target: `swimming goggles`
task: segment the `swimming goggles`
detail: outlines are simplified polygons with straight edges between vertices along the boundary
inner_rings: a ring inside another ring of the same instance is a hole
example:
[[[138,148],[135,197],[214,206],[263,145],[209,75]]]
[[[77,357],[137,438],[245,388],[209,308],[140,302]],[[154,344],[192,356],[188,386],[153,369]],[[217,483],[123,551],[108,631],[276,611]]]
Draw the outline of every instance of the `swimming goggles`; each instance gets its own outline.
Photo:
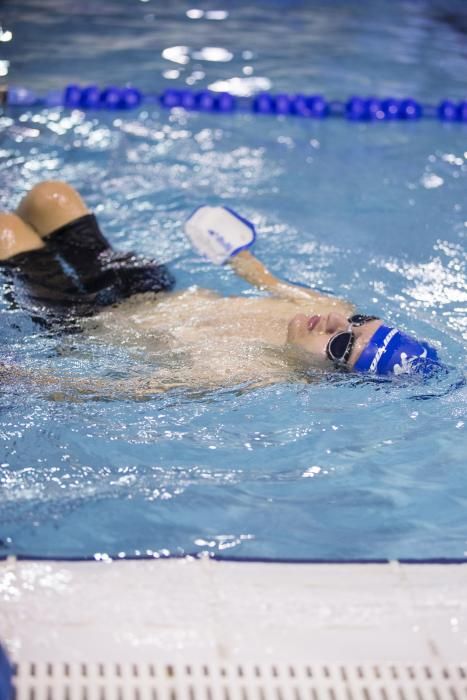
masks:
[[[378,316],[371,316],[360,314],[356,314],[348,318],[350,326],[347,331],[341,331],[332,336],[329,341],[326,348],[326,354],[328,358],[338,366],[346,365],[351,354],[356,338],[351,328],[361,326],[373,320],[378,320]]]

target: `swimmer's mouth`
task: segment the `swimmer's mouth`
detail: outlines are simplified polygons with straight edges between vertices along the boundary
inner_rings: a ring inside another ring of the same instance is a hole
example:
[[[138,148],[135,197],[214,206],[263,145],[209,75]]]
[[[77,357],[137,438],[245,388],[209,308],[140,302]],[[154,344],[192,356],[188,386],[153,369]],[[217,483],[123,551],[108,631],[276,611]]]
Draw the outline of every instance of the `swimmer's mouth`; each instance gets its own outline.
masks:
[[[311,331],[317,326],[321,318],[322,317],[318,315],[314,315],[309,318],[307,326],[308,326],[308,330]]]

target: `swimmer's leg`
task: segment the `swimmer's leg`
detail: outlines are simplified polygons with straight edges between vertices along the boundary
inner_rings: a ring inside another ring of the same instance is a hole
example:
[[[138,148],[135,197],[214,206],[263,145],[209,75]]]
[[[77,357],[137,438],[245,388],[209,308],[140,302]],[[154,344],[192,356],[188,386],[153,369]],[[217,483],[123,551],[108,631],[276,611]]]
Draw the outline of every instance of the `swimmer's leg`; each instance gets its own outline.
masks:
[[[0,213],[0,260],[4,261],[16,255],[44,248],[44,244],[40,236],[26,223],[17,215],[10,213]]]
[[[45,181],[35,186],[20,203],[17,212],[24,220],[34,227],[50,248],[73,268],[84,286],[86,292],[96,293],[105,290],[106,303],[113,303],[132,294],[150,291],[156,292],[170,289],[174,284],[174,279],[163,265],[131,253],[121,253],[114,251],[100,230],[96,218],[88,209],[76,190],[66,183],[58,181]]]
[[[86,206],[78,192],[69,184],[59,181],[44,181],[33,187],[31,191],[22,199],[17,209],[17,213],[27,224],[31,226],[43,240],[67,261],[80,275],[81,267],[86,274],[95,267],[95,259],[101,252],[111,250],[111,246],[100,230],[96,219]]]
[[[49,327],[56,320],[68,317],[84,309],[81,290],[68,275],[53,252],[42,239],[25,221],[15,214],[7,213],[0,213],[0,270],[5,279],[12,282],[3,287],[5,297],[13,307],[21,307],[35,320]]]
[[[33,187],[20,203],[16,212],[22,219],[35,229],[50,251],[52,251],[73,268],[76,274],[83,283],[86,291],[95,291],[114,282],[114,275],[107,275],[105,280],[102,279],[103,262],[99,257],[104,253],[111,255],[113,251],[109,243],[100,231],[96,218],[88,209],[78,192],[69,184],[59,181],[44,181]]]
[[[91,213],[90,212],[77,191],[67,183],[59,181],[45,181],[34,186],[28,194],[23,198],[18,207],[16,213],[44,239],[58,229],[73,221]]]

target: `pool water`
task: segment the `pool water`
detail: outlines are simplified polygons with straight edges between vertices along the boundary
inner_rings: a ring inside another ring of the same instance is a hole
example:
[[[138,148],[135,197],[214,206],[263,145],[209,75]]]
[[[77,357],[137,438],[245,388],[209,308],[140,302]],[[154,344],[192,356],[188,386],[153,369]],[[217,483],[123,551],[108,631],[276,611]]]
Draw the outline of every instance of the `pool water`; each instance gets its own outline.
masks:
[[[467,291],[465,242],[467,229],[467,126],[435,122],[366,124],[284,118],[168,112],[153,105],[128,114],[58,110],[6,112],[0,118],[0,206],[11,210],[30,187],[45,178],[71,181],[95,212],[114,246],[154,256],[170,265],[180,289],[194,284],[226,294],[257,295],[227,268],[215,268],[192,252],[182,232],[182,223],[198,204],[227,204],[255,222],[259,234],[255,252],[277,275],[352,299],[362,312],[374,313],[434,343],[450,371],[425,382],[368,380],[361,377],[324,375],[309,385],[289,383],[254,389],[245,385],[196,392],[179,389],[141,401],[96,396],[57,401],[42,386],[6,385],[0,395],[0,554],[99,558],[177,555],[202,552],[218,556],[281,559],[463,558],[467,551],[466,388]],[[1,10],[0,69],[10,82],[46,91],[70,82],[131,84],[156,92],[174,86],[208,87],[250,94],[257,90],[323,92],[330,98],[343,98],[353,93],[416,97],[428,101],[465,97],[467,11],[462,2],[292,2],[196,4],[173,2],[166,8],[152,0],[119,0],[79,3],[63,0],[5,0]],[[113,379],[147,372],[154,360],[131,336],[117,343],[84,335],[48,336],[21,311],[2,301],[1,352],[32,373]]]

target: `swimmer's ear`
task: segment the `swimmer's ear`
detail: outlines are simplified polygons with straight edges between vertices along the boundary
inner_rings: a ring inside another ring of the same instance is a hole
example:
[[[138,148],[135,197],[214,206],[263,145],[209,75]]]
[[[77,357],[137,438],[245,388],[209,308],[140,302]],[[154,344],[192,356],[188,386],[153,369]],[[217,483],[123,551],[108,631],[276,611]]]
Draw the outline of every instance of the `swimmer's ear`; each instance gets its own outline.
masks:
[[[196,250],[215,264],[221,265],[241,251],[251,247],[256,239],[256,232],[253,224],[228,207],[220,206],[202,206],[195,210],[185,223],[185,232]]]

